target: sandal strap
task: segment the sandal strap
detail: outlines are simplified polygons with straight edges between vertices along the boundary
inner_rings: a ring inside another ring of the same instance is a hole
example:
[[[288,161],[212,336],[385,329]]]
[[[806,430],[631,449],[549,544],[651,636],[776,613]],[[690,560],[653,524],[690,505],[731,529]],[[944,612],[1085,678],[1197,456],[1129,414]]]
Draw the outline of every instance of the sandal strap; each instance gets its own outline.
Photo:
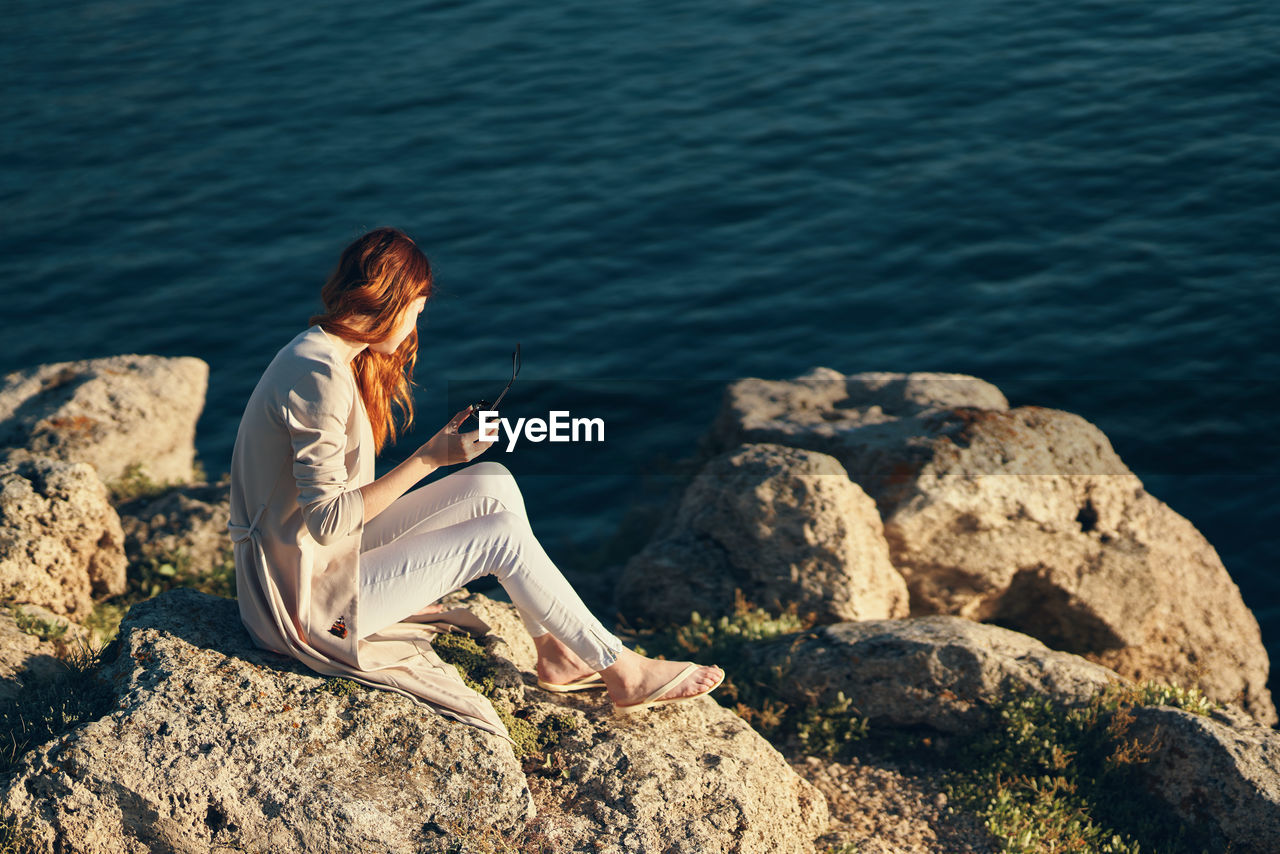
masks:
[[[700,666],[691,662],[675,677],[667,683],[653,692],[641,701],[642,704],[652,702],[674,687],[686,678]]]

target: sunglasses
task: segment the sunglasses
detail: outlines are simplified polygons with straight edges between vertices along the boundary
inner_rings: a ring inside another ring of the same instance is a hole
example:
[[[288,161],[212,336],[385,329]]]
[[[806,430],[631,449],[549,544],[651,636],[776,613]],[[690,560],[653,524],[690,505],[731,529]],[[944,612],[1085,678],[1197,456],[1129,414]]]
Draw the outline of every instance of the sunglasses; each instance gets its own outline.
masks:
[[[463,426],[467,424],[473,416],[477,418],[478,427],[478,411],[495,411],[512,384],[521,367],[521,349],[518,341],[512,355],[513,363],[513,371],[512,376],[496,400],[492,403],[482,400],[469,406],[471,413],[459,423],[458,432],[463,432]]]

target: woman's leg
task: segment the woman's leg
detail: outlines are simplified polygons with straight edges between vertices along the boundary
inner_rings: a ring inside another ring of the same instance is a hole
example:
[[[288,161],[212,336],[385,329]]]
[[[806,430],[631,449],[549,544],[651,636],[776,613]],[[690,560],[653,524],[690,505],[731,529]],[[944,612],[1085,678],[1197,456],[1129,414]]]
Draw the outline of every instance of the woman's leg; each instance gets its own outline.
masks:
[[[502,463],[486,461],[469,466],[441,479],[406,493],[365,525],[362,540],[362,555],[369,550],[389,544],[406,535],[439,530],[458,523],[504,510],[516,513],[528,523],[524,500],[514,477]],[[549,631],[534,616],[517,605],[517,609],[530,635],[536,639]],[[426,599],[397,619],[415,613],[433,599]],[[447,590],[433,598],[439,598],[451,591]],[[453,589],[463,586],[466,581],[457,584]]]
[[[423,603],[432,602],[483,574],[495,575],[523,616],[527,614],[542,634],[549,631],[593,669],[602,670],[616,661],[623,649],[623,644],[594,617],[537,541],[525,517],[503,510],[432,531],[407,533],[386,544],[361,552],[360,631],[364,636],[414,613]]]
[[[362,550],[374,548],[391,542],[407,533],[435,530],[463,521],[502,510],[512,511],[527,519],[523,497],[513,475],[502,463],[485,461],[461,469],[443,478],[405,493],[382,512],[365,524],[362,539]]]
[[[615,703],[635,703],[672,679],[686,662],[649,659],[627,648],[595,619],[537,542],[530,529],[519,490],[505,465],[487,462],[476,464],[406,495],[366,525],[362,544],[360,626],[362,636],[398,621],[480,575],[495,574],[511,596],[540,652],[539,671],[546,655],[556,656],[561,638],[572,653],[601,674]],[[663,694],[664,699],[709,691],[724,674],[718,667],[703,667]],[[558,657],[555,663],[570,677],[575,663]]]

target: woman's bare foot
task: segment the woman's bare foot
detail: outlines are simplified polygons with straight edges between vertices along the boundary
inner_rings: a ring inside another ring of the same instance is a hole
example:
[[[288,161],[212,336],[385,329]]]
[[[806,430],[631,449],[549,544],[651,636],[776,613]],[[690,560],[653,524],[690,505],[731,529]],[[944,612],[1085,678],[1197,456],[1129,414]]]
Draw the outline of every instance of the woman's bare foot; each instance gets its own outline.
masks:
[[[619,706],[631,705],[643,701],[646,697],[676,676],[690,662],[651,659],[625,648],[615,663],[601,672],[611,698]],[[700,667],[675,686],[656,699],[669,699],[700,694],[711,688],[724,674],[721,668],[713,665]]]
[[[546,682],[562,684],[574,681],[595,672],[589,665],[549,632],[532,639],[539,654],[536,669],[538,679]]]

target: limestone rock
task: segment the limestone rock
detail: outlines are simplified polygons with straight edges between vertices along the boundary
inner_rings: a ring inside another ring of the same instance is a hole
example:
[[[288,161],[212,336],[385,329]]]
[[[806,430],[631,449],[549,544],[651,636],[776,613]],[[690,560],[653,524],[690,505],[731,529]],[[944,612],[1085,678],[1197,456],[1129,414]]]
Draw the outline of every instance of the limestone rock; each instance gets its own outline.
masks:
[[[1148,762],[1138,767],[1152,790],[1161,797],[1185,820],[1208,824],[1219,829],[1232,846],[1231,850],[1247,854],[1270,854],[1280,839],[1280,734],[1228,707],[1207,717],[1164,705],[1136,708],[1129,733],[1141,743],[1155,743],[1155,752]]]
[[[134,465],[156,482],[187,482],[193,478],[195,426],[204,404],[209,371],[206,362],[192,357],[169,358],[151,355],[119,355],[105,358],[48,364],[8,374],[0,380],[0,448],[25,448],[37,454],[93,465],[102,481],[110,483],[123,476]]]
[[[515,709],[516,716],[539,722],[552,715],[573,717],[576,727],[558,738],[548,772],[536,767],[529,777],[539,811],[535,826],[558,852],[599,852],[605,854],[640,851],[686,854],[721,851],[751,854],[813,852],[813,839],[825,830],[829,818],[825,799],[812,785],[796,774],[777,750],[734,713],[716,703],[714,695],[625,717],[614,716],[605,690],[559,695],[536,688],[536,651],[513,605],[462,589],[443,598],[444,605],[471,609],[503,640],[490,649],[516,663],[523,675],[526,693]]]
[[[529,778],[538,800],[539,825],[557,852],[700,854],[731,851],[743,854],[796,854],[814,851],[813,840],[826,829],[830,817],[823,794],[793,771],[779,752],[737,715],[714,702],[715,695],[635,714],[634,718],[612,718],[604,691],[554,696],[534,689],[540,696],[534,704],[579,716],[579,728],[561,737],[556,751],[563,757],[561,772]]]
[[[508,742],[442,716],[395,692],[357,687],[349,696],[324,690],[326,680],[292,659],[257,649],[240,623],[236,602],[180,588],[134,606],[122,625],[115,659],[101,671],[115,698],[107,715],[24,755],[8,788],[0,795],[41,852],[211,852],[241,845],[245,850],[370,852],[418,850],[440,840],[441,830],[513,832],[533,814],[531,795]]]
[[[828,821],[825,801],[755,730],[709,697],[625,719],[613,718],[606,696],[552,695],[534,687],[534,675],[517,669],[512,660],[532,661],[515,606],[462,590],[445,599],[471,609],[497,630],[480,639],[498,677],[496,702],[526,721],[572,718],[579,726],[561,733],[552,748],[555,771],[525,777],[506,740],[436,714],[397,693],[356,686],[348,694],[292,659],[257,649],[241,626],[236,602],[179,588],[132,607],[99,675],[112,700],[103,716],[25,754],[0,797],[40,852],[214,851],[239,846],[245,850],[445,851],[466,840],[517,839],[534,825],[562,851],[807,852]]]
[[[926,726],[946,733],[971,734],[986,726],[985,704],[1004,694],[1011,685],[1025,687],[1065,705],[1082,705],[1109,681],[1122,680],[1117,674],[1078,656],[1050,649],[1036,639],[1013,631],[952,616],[939,615],[901,619],[843,622],[785,636],[752,646],[752,662],[765,672],[780,667],[779,693],[788,702],[826,704],[836,699],[837,691],[853,701],[860,715],[869,718],[872,726]]]
[[[1010,410],[997,390],[974,378],[939,379],[939,375],[842,374],[820,368],[789,383],[748,379],[732,385],[705,446],[714,450],[730,442],[777,442],[832,454],[879,505],[892,560],[910,588],[911,614],[953,614],[1017,629],[1062,650],[1077,653],[1135,679],[1152,678],[1194,685],[1216,700],[1237,703],[1262,723],[1276,723],[1276,711],[1266,686],[1269,664],[1258,624],[1210,543],[1185,519],[1145,491],[1096,426],[1073,414],[1029,405]]]
[[[627,563],[617,585],[618,608],[626,614],[658,622],[684,623],[693,610],[706,617],[733,613],[735,587],[750,601],[775,612],[794,602],[800,614],[813,613],[819,622],[904,616],[909,612],[906,584],[890,562],[882,524],[873,501],[850,480],[840,463],[828,455],[773,444],[750,444],[711,460],[691,481],[670,526]]]
[[[844,465],[852,479],[879,503],[912,473],[912,467],[930,456],[929,442],[918,436],[923,417],[955,406],[1007,411],[1007,400],[997,387],[977,378],[963,374],[866,372],[846,375],[829,368],[817,367],[791,380],[777,381],[747,377],[727,385],[719,414],[701,443],[704,453],[722,453],[745,443],[774,443],[832,454]]]
[[[88,464],[64,462],[43,457],[30,457],[24,460],[0,463],[0,601],[35,603],[80,621],[92,611],[93,599],[123,593],[126,583],[123,534],[117,514],[109,502],[105,487]]]
[[[125,537],[125,550],[131,564],[140,564],[152,560],[163,563],[178,560],[185,562],[195,572],[203,572],[232,559],[231,543],[226,526],[229,516],[229,478],[216,483],[200,483],[174,487],[159,495],[136,499],[117,507]]]

